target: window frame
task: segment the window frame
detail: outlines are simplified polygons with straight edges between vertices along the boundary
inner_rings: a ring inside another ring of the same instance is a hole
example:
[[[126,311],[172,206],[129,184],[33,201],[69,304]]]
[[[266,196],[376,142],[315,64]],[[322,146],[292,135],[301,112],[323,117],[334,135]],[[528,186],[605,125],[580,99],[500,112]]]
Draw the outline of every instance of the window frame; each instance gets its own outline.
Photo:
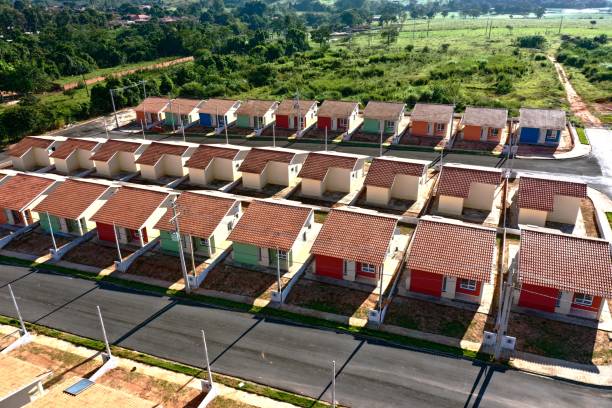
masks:
[[[375,274],[376,272],[376,266],[373,264],[365,263],[361,263],[361,271],[362,273]]]
[[[593,303],[594,297],[595,296],[587,294],[583,293],[575,293],[573,303],[577,305],[588,307],[592,307]]]
[[[435,131],[437,132],[441,132],[445,131],[446,127],[446,124],[444,123],[435,123]]]
[[[471,292],[475,292],[477,288],[477,281],[472,279],[463,279],[463,277],[460,281],[460,285],[459,285],[461,289],[466,290]]]

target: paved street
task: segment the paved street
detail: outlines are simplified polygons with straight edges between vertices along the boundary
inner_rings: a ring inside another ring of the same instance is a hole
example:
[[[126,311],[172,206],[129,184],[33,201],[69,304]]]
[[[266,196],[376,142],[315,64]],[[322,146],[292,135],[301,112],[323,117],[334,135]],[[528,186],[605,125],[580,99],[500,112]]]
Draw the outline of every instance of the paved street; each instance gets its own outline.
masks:
[[[174,301],[165,297],[133,292],[108,285],[0,264],[0,314],[15,316],[6,285],[12,283],[25,319],[80,335],[100,339],[101,335],[95,312],[95,305],[101,305],[111,341],[116,344],[180,362],[202,366],[199,328],[206,329],[213,370],[315,397],[329,398],[330,369],[332,359],[338,364],[337,398],[341,404],[357,407],[567,407],[606,406],[612,403],[612,392],[551,380],[511,370],[502,372],[466,360],[433,355],[339,333],[254,317],[247,314]]]
[[[610,139],[610,131],[590,129],[586,133],[596,141],[592,142],[594,153],[588,157],[563,160],[551,160],[515,159],[513,166],[520,174],[536,174],[540,172],[555,173],[567,178],[588,183],[592,187],[612,196],[612,177],[602,175],[600,160],[608,159],[608,165],[612,170],[612,155],[600,154],[601,149],[609,149],[604,141]],[[453,153],[444,155],[444,162],[450,162],[495,167],[507,166],[506,160],[489,156]],[[70,127],[55,134],[73,137],[107,137],[102,119],[97,119],[86,124]],[[434,152],[396,150],[384,149],[383,154],[389,156],[430,160],[438,160],[441,154]],[[375,156],[379,156],[379,148],[369,147],[340,146],[330,143],[327,148],[331,150]],[[324,143],[308,143],[304,142],[292,143],[281,141],[278,146],[314,151],[326,149]],[[230,139],[230,143],[252,147],[257,146],[271,146],[273,141],[261,140]],[[201,143],[225,143],[225,137],[211,138],[187,135],[186,141]],[[121,138],[142,137],[141,132],[133,134],[113,131],[109,132],[110,138]],[[146,135],[150,138],[169,140],[183,140],[181,135],[169,136],[168,135]],[[113,121],[109,118],[106,122],[110,125]]]

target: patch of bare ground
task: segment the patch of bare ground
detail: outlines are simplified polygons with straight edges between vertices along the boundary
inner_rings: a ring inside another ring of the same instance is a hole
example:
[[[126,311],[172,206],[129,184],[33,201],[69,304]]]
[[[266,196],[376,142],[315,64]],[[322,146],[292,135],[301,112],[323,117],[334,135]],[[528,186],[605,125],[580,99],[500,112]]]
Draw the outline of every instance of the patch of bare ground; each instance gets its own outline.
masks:
[[[439,304],[424,300],[409,298],[401,296],[396,296],[391,303],[387,312],[385,323],[430,333],[477,342],[482,341],[485,326],[492,321],[493,317],[475,311]]]
[[[261,136],[267,136],[271,137],[273,136],[281,138],[286,138],[296,136],[296,129],[294,129],[275,127],[273,131],[272,127],[267,127],[261,134]]]
[[[183,275],[178,254],[175,256],[169,254],[165,254],[158,251],[150,251],[137,258],[127,271],[129,274],[157,279],[173,283],[184,283]],[[196,274],[200,273],[205,269],[206,265],[196,257]],[[189,273],[193,272],[190,255],[185,254],[185,258],[187,269]]]
[[[315,126],[309,130],[302,135],[301,139],[325,140],[326,133],[324,129],[320,129]],[[327,133],[327,139],[329,143],[334,140],[344,133],[343,132],[328,130]]]
[[[593,203],[590,198],[583,198],[581,201],[580,208],[585,226],[586,233],[588,237],[600,237],[596,219],[595,213],[595,209]]]
[[[107,268],[114,265],[114,263],[118,258],[117,249],[113,246],[99,243],[97,240],[93,240],[82,243],[67,253],[62,259],[66,261],[101,268]],[[126,248],[121,248],[121,252],[124,259],[134,251]]]
[[[204,289],[212,290],[244,296],[252,298],[271,299],[271,292],[277,289],[277,274],[258,271],[238,267],[224,262],[219,265],[209,272],[204,281],[200,287]],[[289,280],[285,278],[281,277],[281,285],[284,287]]]
[[[440,148],[444,148],[447,146],[449,139],[440,137],[412,136],[409,131],[403,135],[398,144],[404,145],[419,146],[425,147]]]
[[[53,242],[50,234],[47,234],[38,229],[18,237],[9,243],[5,248],[7,250],[39,256],[48,255],[50,248],[53,248]],[[66,244],[70,242],[69,239],[56,235],[55,240],[58,247]]]
[[[230,126],[228,129],[228,135],[247,136],[255,133],[255,130],[251,128],[243,128],[235,126]]]
[[[242,195],[257,198],[268,198],[273,196],[277,194],[287,187],[285,186],[271,184],[267,184],[264,188],[260,190],[252,189],[244,187],[242,183],[238,183],[231,191],[232,194]]]
[[[516,350],[584,364],[594,364],[603,365],[612,363],[612,344],[606,332],[591,328],[518,313],[512,313],[510,319],[508,327],[508,334],[517,338]]]
[[[369,310],[376,307],[378,299],[378,295],[373,293],[344,287],[308,279],[301,279],[295,284],[286,300],[286,303],[325,312],[365,319]]]

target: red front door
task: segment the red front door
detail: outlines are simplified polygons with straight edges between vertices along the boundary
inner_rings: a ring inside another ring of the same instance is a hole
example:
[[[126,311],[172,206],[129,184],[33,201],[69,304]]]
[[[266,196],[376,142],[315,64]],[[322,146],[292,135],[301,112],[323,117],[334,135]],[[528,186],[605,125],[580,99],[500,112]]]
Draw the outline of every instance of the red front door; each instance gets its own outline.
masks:
[[[416,270],[411,270],[410,285],[410,291],[438,297],[440,297],[442,292],[443,279],[443,275],[439,274]]]
[[[522,307],[530,308],[547,312],[553,312],[555,311],[557,299],[559,295],[559,290],[556,289],[533,285],[523,284],[521,290],[518,304]]]
[[[332,129],[331,122],[332,124],[331,118],[327,117],[318,117],[317,122],[317,126],[319,129],[323,129],[328,128],[326,129],[330,130]]]
[[[289,117],[286,115],[276,115],[276,126],[280,128],[289,128]]]

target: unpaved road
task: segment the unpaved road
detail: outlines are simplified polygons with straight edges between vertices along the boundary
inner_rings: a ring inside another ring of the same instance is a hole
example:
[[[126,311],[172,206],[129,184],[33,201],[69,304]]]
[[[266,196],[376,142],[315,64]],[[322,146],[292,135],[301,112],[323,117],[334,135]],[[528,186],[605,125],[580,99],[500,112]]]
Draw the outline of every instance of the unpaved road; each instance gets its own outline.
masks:
[[[602,127],[602,122],[594,115],[590,111],[587,105],[577,93],[571,84],[561,64],[556,61],[552,56],[548,56],[548,58],[553,64],[556,70],[560,80],[565,89],[567,98],[570,104],[570,107],[575,116],[579,118],[586,127]]]

